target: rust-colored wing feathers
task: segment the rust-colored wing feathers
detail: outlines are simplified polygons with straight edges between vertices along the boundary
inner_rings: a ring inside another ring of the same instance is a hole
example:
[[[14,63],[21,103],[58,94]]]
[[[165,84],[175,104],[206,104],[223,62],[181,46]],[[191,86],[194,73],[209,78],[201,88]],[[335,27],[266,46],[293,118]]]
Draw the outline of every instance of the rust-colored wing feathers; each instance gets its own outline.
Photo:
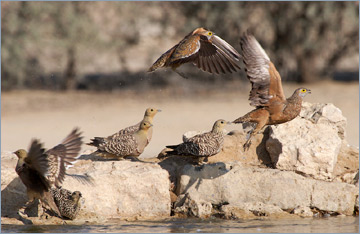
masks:
[[[246,67],[246,72],[249,79],[252,85],[252,91],[251,89],[249,100],[251,101],[250,105],[259,107],[260,106],[268,106],[272,99],[276,98],[276,99],[284,101],[285,99],[282,88],[281,83],[281,78],[275,67],[271,62],[269,58],[266,53],[257,41],[254,36],[248,33],[245,33],[240,42],[241,47],[242,51],[243,60]]]
[[[197,28],[172,48],[166,52],[150,67],[148,71],[153,71],[161,67],[171,67],[175,69],[179,66],[185,63],[191,62],[204,71],[212,73],[231,73],[241,69],[237,62],[239,61],[240,55],[233,47],[224,40],[211,32],[203,28]]]
[[[199,52],[200,48],[200,36],[198,35],[191,35],[186,38],[186,39],[181,41],[177,46],[170,59],[169,64],[170,65],[177,63],[181,64],[192,61],[193,60],[192,56],[196,55]]]

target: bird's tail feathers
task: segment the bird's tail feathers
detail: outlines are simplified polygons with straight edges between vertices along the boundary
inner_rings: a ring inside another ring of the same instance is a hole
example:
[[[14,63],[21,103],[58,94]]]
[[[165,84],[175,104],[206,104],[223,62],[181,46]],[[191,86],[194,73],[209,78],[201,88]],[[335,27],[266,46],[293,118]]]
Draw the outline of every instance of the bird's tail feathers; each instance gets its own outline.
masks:
[[[175,149],[179,146],[177,145],[170,145],[166,146],[166,148]]]
[[[93,137],[95,138],[89,140],[92,142],[88,143],[85,143],[88,145],[97,147],[102,143],[104,143],[104,138],[102,137]]]
[[[241,117],[237,119],[231,122],[237,124],[239,123],[243,123],[246,122],[246,119],[243,117]]]

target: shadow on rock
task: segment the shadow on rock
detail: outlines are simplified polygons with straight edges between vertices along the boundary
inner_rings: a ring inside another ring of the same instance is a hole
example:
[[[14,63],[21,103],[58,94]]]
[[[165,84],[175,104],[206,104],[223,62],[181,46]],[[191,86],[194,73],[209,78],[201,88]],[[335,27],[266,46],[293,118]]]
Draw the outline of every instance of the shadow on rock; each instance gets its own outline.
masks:
[[[1,192],[1,216],[4,217],[15,218],[19,218],[19,216],[17,212],[20,208],[26,204],[27,200],[26,189],[19,178],[17,177],[11,181]]]
[[[228,169],[225,164],[221,162],[220,162],[209,164],[197,166],[191,165],[185,165],[184,169],[179,176],[180,177],[185,175],[190,177],[189,183],[186,186],[182,192],[182,194],[183,194],[187,193],[188,189],[194,185],[196,182],[195,188],[198,189],[203,180],[211,180],[221,176],[229,172],[232,168],[231,165]],[[188,174],[186,173],[190,167],[195,167],[194,169],[195,173]]]

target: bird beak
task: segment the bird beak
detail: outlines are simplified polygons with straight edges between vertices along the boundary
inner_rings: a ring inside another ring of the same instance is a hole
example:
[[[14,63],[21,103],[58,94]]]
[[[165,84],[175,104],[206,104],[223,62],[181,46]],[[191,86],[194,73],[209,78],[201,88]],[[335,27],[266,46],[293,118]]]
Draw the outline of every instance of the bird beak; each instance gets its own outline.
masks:
[[[152,125],[154,124],[150,124],[150,127],[154,126]]]
[[[162,112],[162,110],[160,109],[158,109],[157,112]]]
[[[307,91],[310,95],[311,94],[311,90],[309,89],[307,89]]]
[[[231,125],[232,123],[233,122],[227,121],[227,125]]]

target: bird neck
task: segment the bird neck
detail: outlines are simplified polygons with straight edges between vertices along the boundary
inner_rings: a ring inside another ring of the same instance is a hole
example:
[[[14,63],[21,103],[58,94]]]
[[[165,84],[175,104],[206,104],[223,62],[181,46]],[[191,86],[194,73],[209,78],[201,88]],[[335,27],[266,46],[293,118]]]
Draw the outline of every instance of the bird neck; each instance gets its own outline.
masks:
[[[74,203],[77,204],[78,204],[78,203],[80,199],[80,197],[76,196],[78,197],[73,198]]]
[[[212,133],[217,133],[217,134],[221,133],[222,135],[223,130],[222,132],[222,128],[217,128],[219,127],[214,126],[212,130]]]
[[[148,129],[139,129],[135,134],[136,136],[141,137],[143,136],[146,137],[148,132]]]
[[[147,116],[145,115],[143,120],[145,121],[149,121],[147,122],[152,123],[153,117],[154,116]]]
[[[287,100],[288,102],[293,103],[297,103],[301,102],[300,103],[302,102],[302,98],[299,94],[297,90],[291,95],[293,96],[290,96]]]

